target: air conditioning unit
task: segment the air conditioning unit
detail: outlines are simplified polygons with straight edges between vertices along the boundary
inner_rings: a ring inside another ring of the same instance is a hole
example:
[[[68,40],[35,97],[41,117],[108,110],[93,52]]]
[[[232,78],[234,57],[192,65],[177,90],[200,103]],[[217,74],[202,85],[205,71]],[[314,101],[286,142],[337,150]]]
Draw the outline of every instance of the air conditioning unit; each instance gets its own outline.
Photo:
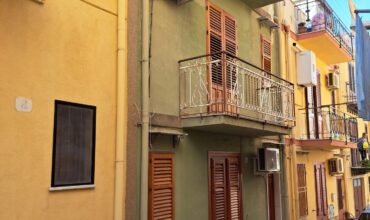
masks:
[[[309,86],[316,86],[317,84],[316,60],[316,58],[315,54],[311,51],[305,51],[301,52],[296,55],[297,63],[297,84],[300,85],[308,87]]]
[[[258,167],[258,171],[261,172],[275,172],[280,171],[280,164],[279,149],[273,148],[262,148],[258,149],[258,161],[257,159]]]
[[[329,160],[329,171],[330,175],[343,174],[344,172],[343,159],[341,158],[333,158]]]
[[[340,81],[339,74],[335,72],[331,73],[329,73],[327,77],[328,77],[327,80],[327,85],[329,89],[338,89],[339,87]]]
[[[177,0],[177,4],[180,5],[191,1],[193,0]]]

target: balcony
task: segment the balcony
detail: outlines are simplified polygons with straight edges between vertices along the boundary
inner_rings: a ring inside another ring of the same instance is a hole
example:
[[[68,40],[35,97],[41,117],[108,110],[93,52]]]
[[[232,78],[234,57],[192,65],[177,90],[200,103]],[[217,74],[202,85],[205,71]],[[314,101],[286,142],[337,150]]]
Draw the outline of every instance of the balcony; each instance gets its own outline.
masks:
[[[298,145],[304,148],[326,149],[353,148],[357,147],[358,134],[357,119],[330,106],[324,106],[316,108],[309,108],[301,109],[299,113],[302,120],[301,123],[301,137],[297,144]]]
[[[370,172],[370,162],[368,159],[364,160],[361,160],[361,155],[358,149],[351,149],[351,171],[352,175],[363,175]]]
[[[356,115],[358,114],[357,99],[357,97],[355,89],[355,85],[354,83],[346,82],[346,93],[347,111],[350,113]]]
[[[183,127],[188,128],[217,132],[245,135],[266,135],[289,134],[295,122],[294,111],[294,89],[293,84],[261,69],[239,58],[225,52],[221,52],[213,54],[201,56],[179,61],[180,79],[180,111]]]
[[[344,24],[331,8],[325,0],[314,0],[310,1],[302,0],[296,0],[295,2],[297,22],[297,40],[306,49],[314,51],[317,56],[318,57],[328,64],[333,64],[351,61],[353,57],[353,37],[349,29]]]
[[[241,0],[243,1],[249,6],[252,8],[257,8],[272,4],[282,1],[283,0]]]

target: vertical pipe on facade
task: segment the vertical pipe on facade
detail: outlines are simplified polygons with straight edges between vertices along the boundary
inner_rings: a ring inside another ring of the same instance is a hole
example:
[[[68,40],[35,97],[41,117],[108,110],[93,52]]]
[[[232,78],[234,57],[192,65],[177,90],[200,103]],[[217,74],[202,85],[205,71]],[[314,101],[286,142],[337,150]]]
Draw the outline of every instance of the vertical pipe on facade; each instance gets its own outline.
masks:
[[[149,144],[149,47],[150,25],[149,21],[150,15],[150,0],[142,0],[142,58],[141,62],[142,72],[142,119],[141,142],[142,146],[141,151],[141,174],[140,207],[140,220],[148,220],[148,168],[149,160],[148,162]]]
[[[278,66],[277,64],[280,73],[280,77],[284,78],[283,74],[284,70],[283,62],[284,52],[282,49],[283,41],[281,34],[280,23],[282,19],[281,6],[282,8],[281,3],[278,3],[274,4],[274,15],[277,19],[279,26],[280,27],[276,30],[277,38],[277,44],[279,57],[278,60]],[[283,202],[282,212],[282,216],[284,216],[286,220],[290,220],[289,209],[288,189],[287,168],[288,166],[286,162],[287,158],[286,153],[283,152],[283,161],[284,165],[283,170],[283,181],[281,185],[282,191],[284,192],[283,199],[282,204]],[[285,138],[284,136],[280,136],[279,138],[281,143],[284,143]],[[283,148],[284,150],[285,146],[285,144]],[[288,69],[288,67],[285,68]]]
[[[118,0],[117,5],[117,92],[116,127],[116,138],[115,161],[115,180],[114,203],[114,220],[122,220],[124,215],[125,205],[124,203],[125,199],[125,192],[126,162],[126,148],[127,132],[126,134],[127,126],[127,62],[127,0]]]

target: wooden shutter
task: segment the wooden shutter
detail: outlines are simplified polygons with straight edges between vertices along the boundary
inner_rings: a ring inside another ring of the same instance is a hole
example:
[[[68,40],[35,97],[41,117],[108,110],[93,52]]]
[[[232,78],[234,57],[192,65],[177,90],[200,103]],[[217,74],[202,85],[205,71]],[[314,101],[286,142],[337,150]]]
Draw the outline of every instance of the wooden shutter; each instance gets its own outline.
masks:
[[[299,217],[303,217],[308,215],[308,211],[307,192],[306,171],[305,164],[297,164],[297,168],[298,184],[298,188],[299,206]]]
[[[226,181],[226,162],[224,158],[218,158],[216,157],[211,159],[211,190],[212,214],[213,214],[212,219],[226,219],[227,217],[227,203],[226,192],[227,188]]]
[[[236,30],[236,21],[233,17],[229,15],[224,12],[224,45],[225,51],[229,54],[233,56],[237,56]],[[233,88],[235,87],[236,77],[236,73],[235,68],[231,68],[231,66],[230,65],[226,65],[226,86],[228,89]],[[228,60],[226,61],[231,62],[232,62],[233,58],[227,55]]]
[[[272,71],[271,51],[271,41],[266,38],[262,36],[261,37],[261,45],[262,63],[262,69],[269,73],[273,72]]]
[[[321,179],[321,172],[320,165],[314,165],[315,175],[315,179],[316,197],[316,213],[318,216],[322,216],[323,214],[322,194]]]
[[[211,56],[212,61],[217,60],[221,60],[222,56],[221,52],[224,50],[223,43],[223,32],[224,34],[223,27],[223,13],[221,9],[219,9],[215,6],[208,4],[208,37],[207,44],[208,42],[207,51],[208,54],[215,54]],[[218,63],[212,65],[212,84],[222,85],[223,81],[222,66]]]
[[[173,220],[174,218],[174,202],[175,198],[174,193],[174,154],[170,153],[159,153],[151,152],[149,156],[150,156],[149,173],[149,219],[152,220],[166,219]]]
[[[229,196],[228,200],[229,200],[230,219],[235,220],[233,219],[237,220],[241,219],[241,192],[240,187],[241,189],[240,182],[241,184],[240,175],[240,163],[238,158],[228,158],[227,160],[228,180],[229,185],[228,189],[229,191]]]
[[[322,189],[322,195],[323,201],[322,199],[323,207],[323,212],[326,217],[328,214],[328,209],[327,194],[326,177],[326,171],[325,164],[321,164],[320,168],[321,170],[320,174],[321,172]]]

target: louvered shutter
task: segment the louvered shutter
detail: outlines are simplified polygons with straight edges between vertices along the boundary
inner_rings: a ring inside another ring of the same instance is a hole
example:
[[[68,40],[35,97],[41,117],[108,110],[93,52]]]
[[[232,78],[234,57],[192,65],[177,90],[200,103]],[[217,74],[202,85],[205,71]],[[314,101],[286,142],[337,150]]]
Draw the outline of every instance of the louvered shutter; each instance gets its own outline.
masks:
[[[271,73],[272,71],[271,51],[271,42],[267,39],[261,36],[261,43],[262,61],[262,69],[266,71],[267,72]]]
[[[163,219],[174,220],[174,154],[168,153],[158,153],[150,152],[149,177],[149,220],[159,220]]]
[[[212,213],[213,214],[212,219],[226,219],[227,217],[227,199],[226,192],[227,194],[226,173],[226,162],[224,158],[217,158],[217,157],[211,159],[211,192],[212,198],[211,196],[212,208],[213,208]]]
[[[240,163],[238,158],[228,158],[227,161],[228,178],[229,182],[229,188],[228,186],[229,194],[229,206],[230,214],[229,216],[231,220],[237,220],[241,219],[241,197],[240,182],[241,184],[240,175]]]
[[[297,164],[298,185],[298,189],[299,205],[299,217],[303,217],[308,215],[308,211],[307,192],[306,171],[305,164]]]
[[[209,42],[208,51],[209,54],[215,54],[211,56],[211,60],[213,61],[222,59],[222,55],[223,54],[219,53],[223,51],[223,14],[222,10],[221,10],[210,4],[208,6],[209,13],[208,11],[208,44]],[[214,84],[221,85],[223,84],[223,80],[222,67],[219,63],[214,63],[211,68],[212,72],[212,83]]]
[[[224,47],[226,52],[232,56],[227,55],[227,61],[229,62],[233,62],[234,58],[232,57],[237,55],[236,33],[236,20],[232,17],[231,16],[224,13],[225,14],[224,19]],[[233,66],[229,65],[226,65],[226,85],[228,89],[233,88],[235,87],[236,77],[236,73],[235,68],[230,68]]]
[[[321,180],[321,170],[320,165],[314,165],[315,175],[315,179],[316,197],[316,212],[318,216],[324,215],[323,214],[323,210],[322,197]]]
[[[327,194],[326,177],[326,171],[325,164],[321,164],[320,168],[321,170],[320,174],[321,172],[322,189],[322,195],[323,211],[324,215],[327,216],[328,214],[328,209]]]

